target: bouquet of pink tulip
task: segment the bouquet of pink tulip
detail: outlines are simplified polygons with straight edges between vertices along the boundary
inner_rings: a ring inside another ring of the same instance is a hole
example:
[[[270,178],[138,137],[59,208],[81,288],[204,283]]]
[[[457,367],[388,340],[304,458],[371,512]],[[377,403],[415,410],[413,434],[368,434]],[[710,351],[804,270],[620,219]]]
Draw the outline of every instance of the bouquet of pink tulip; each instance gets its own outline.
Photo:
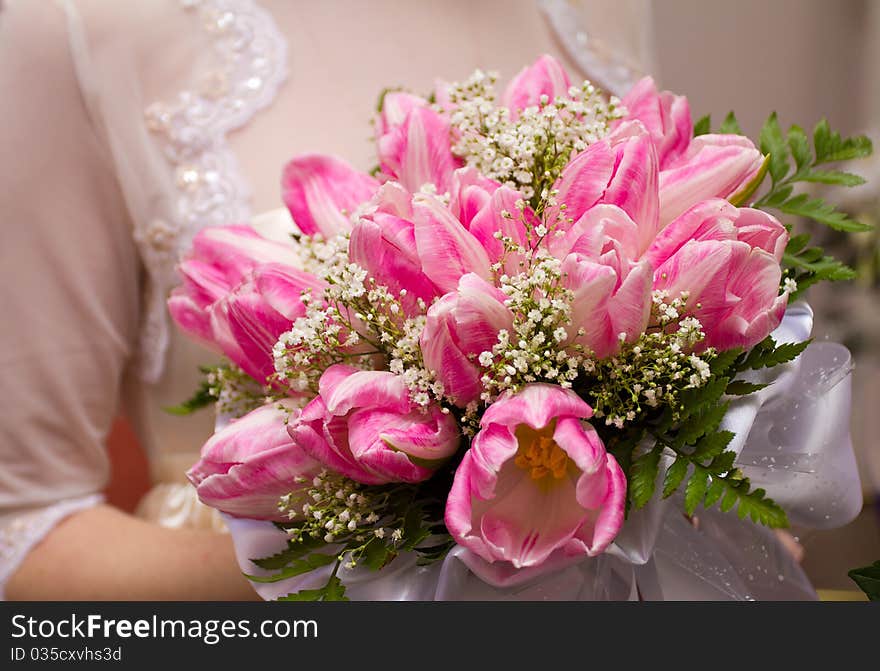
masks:
[[[770,334],[779,326],[788,303],[815,281],[848,279],[853,273],[777,220],[768,210],[814,219],[842,231],[863,227],[822,201],[793,191],[799,182],[855,185],[859,177],[819,166],[871,153],[867,138],[843,139],[820,122],[811,143],[798,126],[783,134],[773,115],[761,133],[760,148],[741,134],[732,114],[714,134],[707,118],[693,124],[687,100],[643,80],[621,101],[605,98],[588,82],[573,87],[561,65],[547,55],[519,73],[498,99],[493,75],[478,71],[465,82],[440,86],[429,99],[396,90],[383,93],[375,126],[379,166],[367,175],[330,156],[306,155],[292,159],[283,173],[283,198],[297,230],[290,236],[266,236],[245,225],[203,229],[181,267],[183,283],[168,300],[172,315],[183,329],[224,354],[231,364],[207,371],[205,386],[185,409],[216,401],[226,422],[209,441],[189,476],[203,502],[232,516],[276,522],[289,536],[285,551],[253,562],[281,579],[333,564],[327,585],[296,598],[341,599],[345,586],[337,569],[362,565],[378,570],[400,553],[418,553],[421,562],[437,561],[457,543],[487,562],[507,562],[512,569],[540,566],[552,558],[596,556],[611,544],[633,511],[653,498],[682,490],[685,513],[716,504],[770,527],[787,525],[786,513],[735,466],[734,434],[723,425],[728,399],[762,389],[748,372],[794,360],[808,342],[775,343]]]

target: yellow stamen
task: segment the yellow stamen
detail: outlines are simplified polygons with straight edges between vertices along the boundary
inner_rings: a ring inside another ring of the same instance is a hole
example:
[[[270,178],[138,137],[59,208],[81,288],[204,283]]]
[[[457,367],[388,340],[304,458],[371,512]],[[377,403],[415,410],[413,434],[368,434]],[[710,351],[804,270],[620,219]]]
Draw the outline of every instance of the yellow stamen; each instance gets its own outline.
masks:
[[[553,437],[555,422],[537,431],[526,425],[517,426],[516,435],[519,446],[513,462],[519,467],[527,471],[534,481],[550,485],[555,481],[563,479],[574,464],[567,454],[556,443]]]

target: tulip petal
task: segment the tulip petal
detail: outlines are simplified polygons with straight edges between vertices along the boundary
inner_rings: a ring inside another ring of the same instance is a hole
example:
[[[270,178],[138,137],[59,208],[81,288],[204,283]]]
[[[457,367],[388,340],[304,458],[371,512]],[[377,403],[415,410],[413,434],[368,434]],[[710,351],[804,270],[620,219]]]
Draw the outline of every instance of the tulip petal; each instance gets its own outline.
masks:
[[[285,166],[282,179],[283,199],[299,229],[307,235],[319,234],[327,238],[351,229],[349,215],[360,205],[370,199],[379,187],[379,183],[371,177],[355,170],[342,160],[335,157],[311,154],[295,158]]]
[[[234,286],[257,265],[263,263],[280,263],[300,268],[301,262],[293,243],[288,245],[264,238],[248,225],[230,225],[204,228],[194,236],[190,256],[214,267],[224,274],[227,284]]]
[[[352,261],[365,269],[378,284],[386,286],[392,295],[398,296],[401,290],[406,290],[406,294],[401,298],[402,307],[407,314],[421,313],[418,304],[419,299],[428,304],[440,291],[422,270],[416,247],[414,223],[393,215],[377,212],[359,219],[353,229],[349,246],[349,255]]]
[[[517,201],[524,200],[520,192],[503,185],[493,193],[490,199],[471,220],[469,226],[470,233],[477,239],[487,252],[492,263],[497,262],[504,256],[505,250],[504,243],[494,236],[498,232],[521,247],[528,247],[528,241],[525,222],[529,222],[531,229],[536,227],[541,223],[528,205],[520,215],[516,205]],[[506,217],[501,213],[507,213]]]
[[[279,264],[265,264],[254,270],[253,280],[259,293],[270,307],[291,322],[305,314],[305,307],[301,299],[304,292],[309,292],[313,295],[320,295],[326,284],[313,275],[307,272]]]
[[[736,193],[758,173],[763,162],[763,156],[748,138],[734,134],[718,135],[709,134],[696,137],[690,144],[687,151],[660,173],[660,227],[662,228],[697,202],[713,198],[725,198]]]
[[[548,236],[548,248],[558,258],[563,258],[575,252],[594,259],[599,258],[611,249],[619,249],[621,255],[627,259],[637,259],[641,254],[641,236],[638,230],[638,225],[626,212],[616,205],[599,204],[589,209],[561,236]]]
[[[557,194],[556,200],[567,207],[564,212],[558,207],[548,207],[545,219],[552,224],[556,224],[559,231],[569,227],[561,220],[566,219],[577,221],[584,213],[598,202],[604,193],[612,177],[616,161],[616,156],[607,138],[592,144],[568,163],[553,187]]]
[[[659,93],[652,77],[643,77],[627,94],[621,102],[627,111],[626,119],[639,121],[647,128],[657,149],[658,161],[661,169],[679,156],[687,149],[693,134],[693,128],[688,100],[683,96],[677,96],[667,91]],[[618,121],[614,127],[622,123]]]
[[[734,222],[737,239],[747,243],[752,247],[763,249],[775,257],[777,262],[781,262],[789,239],[789,235],[785,228],[775,217],[761,210],[750,208],[739,208],[737,217]]]
[[[595,556],[605,550],[617,536],[624,523],[627,484],[624,472],[611,454],[605,454],[605,462],[601,467],[605,471],[602,478],[581,478],[578,483],[577,494],[579,503],[586,508],[592,507],[595,511],[577,533],[575,538],[583,544],[583,552],[589,556]],[[595,505],[601,500],[601,507]]]
[[[383,170],[399,181],[405,188],[414,193],[419,191],[425,184],[434,184],[441,193],[449,190],[453,172],[461,162],[453,156],[451,150],[451,130],[448,120],[428,107],[414,107],[409,111],[403,124],[382,136],[378,143],[378,153]]]
[[[574,392],[551,384],[536,383],[527,385],[515,394],[507,392],[492,404],[485,412],[481,421],[481,426],[492,424],[513,425],[523,423],[535,429],[546,427],[555,416],[567,415],[582,419],[586,419],[592,416],[592,408]]]
[[[641,250],[647,249],[658,231],[659,192],[658,177],[659,169],[656,150],[650,136],[639,122],[626,122],[616,129],[609,138],[617,157],[614,173],[601,199],[605,203],[619,206],[637,223]]]
[[[402,377],[388,371],[364,370],[357,370],[337,382],[325,399],[328,411],[335,415],[344,415],[356,407],[368,407],[385,409],[406,414],[410,409],[409,392]]]
[[[683,213],[666,226],[657,236],[646,253],[646,257],[655,268],[661,265],[691,239],[706,240],[736,240],[736,230],[733,223],[737,216],[737,209],[726,200],[714,198],[698,203]]]
[[[463,226],[437,198],[420,193],[413,200],[415,242],[425,275],[444,293],[452,291],[456,288],[461,277],[472,272],[487,280],[491,278],[490,262],[486,251],[476,238],[470,233]]]
[[[200,341],[205,345],[214,348],[213,334],[208,312],[188,295],[179,287],[173,291],[167,302],[169,313],[173,319],[184,332]]]
[[[258,519],[280,520],[288,518],[277,511],[280,496],[300,488],[295,479],[304,477],[310,479],[322,467],[290,438],[286,428],[289,414],[295,417],[298,411],[291,400],[283,400],[257,409],[228,425],[214,434],[203,447],[200,459],[186,475],[196,487],[200,498],[204,503],[232,515]]]
[[[428,104],[425,98],[402,91],[388,91],[382,97],[380,112],[376,124],[376,135],[377,139],[390,132],[404,123],[409,112],[416,107],[422,107]]]
[[[590,410],[577,395],[557,385],[528,385],[515,395],[505,394],[484,413],[481,428],[458,467],[447,500],[445,519],[447,527],[458,543],[489,562],[506,561],[516,568],[538,566],[560,550],[565,555],[594,555],[604,550],[618,532],[623,519],[626,486],[625,477],[613,457],[607,455],[597,433],[577,415]],[[551,459],[552,472],[536,473],[536,459]],[[550,446],[545,428],[554,422]],[[534,431],[522,429],[531,425]]]
[[[321,398],[317,397],[306,406],[299,421],[289,425],[288,431],[292,439],[305,450],[308,454],[331,470],[363,484],[376,485],[387,483],[387,479],[363,467],[353,455],[348,442],[348,424],[346,418],[331,416]]]
[[[510,82],[501,99],[502,105],[508,107],[511,113],[511,118],[516,119],[519,111],[529,107],[541,105],[541,96],[547,96],[548,102],[552,102],[557,96],[567,96],[570,83],[568,76],[563,66],[553,57],[545,54],[539,57],[535,63],[522,69]]]
[[[489,505],[474,505],[474,514],[480,521],[480,532],[486,543],[493,547],[494,558],[510,562],[517,568],[539,565],[560,545],[560,539],[571,538],[583,524],[583,510],[577,502],[575,481],[567,477],[547,492],[537,487],[527,472],[509,461],[504,464],[499,475],[495,494]]]

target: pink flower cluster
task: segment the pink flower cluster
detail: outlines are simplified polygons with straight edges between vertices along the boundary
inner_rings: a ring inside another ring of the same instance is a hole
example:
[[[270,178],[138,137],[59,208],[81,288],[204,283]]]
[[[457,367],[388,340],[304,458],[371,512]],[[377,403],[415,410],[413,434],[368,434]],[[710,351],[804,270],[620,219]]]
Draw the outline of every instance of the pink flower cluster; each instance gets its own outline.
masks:
[[[277,401],[232,422],[208,442],[190,476],[204,502],[233,515],[262,519],[278,519],[277,500],[326,468],[366,485],[423,481],[463,447],[454,410],[481,402],[482,370],[479,359],[513,323],[508,301],[498,284],[499,272],[522,273],[522,260],[508,248],[541,249],[559,261],[571,301],[571,325],[559,347],[578,346],[598,360],[613,355],[648,329],[654,290],[685,296],[687,314],[698,319],[706,336],[699,348],[751,347],[778,326],[788,298],[780,290],[780,260],[788,235],[778,221],[761,211],[733,206],[762,168],[763,157],[749,139],[736,135],[694,135],[687,99],[658,89],[646,78],[622,100],[627,112],[602,139],[573,155],[559,176],[545,207],[535,212],[517,190],[484,177],[453,152],[456,129],[450,124],[449,108],[406,93],[388,93],[376,125],[379,174],[373,178],[332,157],[309,155],[291,160],[283,175],[283,199],[302,233],[326,237],[349,234],[348,258],[400,300],[406,316],[425,316],[419,343],[424,365],[443,386],[444,395],[423,406],[414,404],[401,374],[336,365],[325,370],[314,399]],[[518,567],[539,565],[554,553],[592,556],[606,549],[622,524],[627,480],[589,423],[593,409],[571,389],[540,381],[502,394],[482,412],[479,427],[458,466],[446,506],[446,525],[456,541],[488,561],[507,561]],[[295,246],[263,239],[247,225],[202,230],[181,267],[183,283],[168,300],[171,313],[182,329],[214,347],[259,382],[273,384],[273,344],[306,310],[302,292],[320,297],[326,283],[304,270]],[[511,116],[569,93],[569,77],[554,59],[544,56],[513,80],[502,98]]]

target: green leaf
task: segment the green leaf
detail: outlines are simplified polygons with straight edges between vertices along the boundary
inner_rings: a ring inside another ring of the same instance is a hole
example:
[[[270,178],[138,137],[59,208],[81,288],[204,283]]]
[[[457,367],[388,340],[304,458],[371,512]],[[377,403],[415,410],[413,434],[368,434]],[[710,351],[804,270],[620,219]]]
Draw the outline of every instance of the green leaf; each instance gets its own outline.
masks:
[[[851,570],[847,574],[867,596],[870,601],[880,601],[880,561],[876,561],[871,565]]]
[[[631,467],[629,484],[630,494],[630,500],[637,509],[646,505],[653,495],[659,468],[659,462],[662,450],[658,445],[652,450],[634,460]]]
[[[668,498],[677,490],[688,471],[689,465],[689,461],[684,458],[677,458],[675,462],[668,468],[665,475],[662,496],[664,498]]]
[[[715,405],[706,405],[697,413],[691,415],[685,423],[679,428],[676,438],[676,446],[694,445],[701,436],[715,431],[729,408],[727,402]]]
[[[770,156],[769,173],[774,184],[783,179],[789,173],[788,147],[778,122],[776,113],[773,112],[765,123],[760,133],[760,147],[763,154]]]
[[[757,384],[744,381],[732,381],[728,386],[726,392],[729,395],[746,395],[751,394],[766,388],[769,384]]]
[[[814,128],[814,142],[816,157],[815,165],[819,164],[861,158],[868,156],[872,153],[873,147],[870,139],[863,135],[842,139],[839,133],[831,131],[827,120],[823,119]]]
[[[755,522],[773,528],[780,528],[789,526],[786,513],[780,506],[765,496],[765,491],[761,489],[756,489],[740,496],[737,512],[738,516],[743,519],[748,516]]]
[[[297,559],[292,562],[285,568],[279,572],[270,576],[254,576],[246,574],[244,575],[253,582],[262,583],[272,583],[309,572],[313,570],[337,561],[337,554],[330,555],[318,553],[314,553],[309,555],[302,559]]]
[[[710,433],[700,440],[696,445],[692,457],[698,461],[703,461],[714,458],[721,454],[734,437],[735,433],[725,430]]]
[[[324,589],[325,589],[324,601],[348,601],[349,599],[345,595],[346,588],[340,579],[334,575],[328,582]]]
[[[710,485],[707,491],[704,503],[705,508],[711,508],[720,498],[726,489],[724,479],[713,477]]]
[[[728,371],[742,353],[742,348],[734,348],[716,353],[709,363],[710,367],[710,371],[713,376],[721,376],[728,372]]]
[[[812,170],[800,177],[799,181],[819,183],[849,187],[857,186],[865,183],[865,179],[857,174],[841,171],[830,171]]]
[[[402,527],[403,529],[403,542],[401,549],[408,551],[415,549],[415,547],[432,534],[431,528],[423,524],[425,515],[423,505],[417,505],[410,508],[405,515]]]
[[[768,339],[759,344],[753,352],[757,352],[754,358],[751,353],[746,360],[744,366],[753,369],[776,366],[794,359],[799,355],[808,347],[812,340],[794,343],[785,343],[774,348],[775,343],[768,335]],[[757,348],[769,339],[772,349],[757,350]]]
[[[791,153],[795,161],[798,172],[809,167],[811,165],[813,157],[808,137],[801,127],[794,125],[789,129],[788,136],[788,142]]]
[[[345,586],[337,576],[333,575],[324,587],[316,589],[303,590],[278,598],[277,601],[349,601],[345,594]]]
[[[699,466],[695,466],[694,473],[686,485],[685,494],[685,510],[688,515],[693,515],[697,507],[704,499],[707,491],[709,475],[707,470]]]
[[[681,411],[682,419],[701,412],[705,407],[713,405],[719,402],[724,393],[728,383],[728,378],[724,377],[715,377],[701,387],[693,389],[687,389],[682,392],[680,396],[681,403],[684,407]]]
[[[778,209],[784,213],[811,219],[828,226],[835,230],[847,232],[861,232],[873,230],[871,226],[860,222],[853,219],[830,204],[820,199],[810,199],[807,194],[799,194],[779,205]]]
[[[274,555],[258,559],[250,560],[259,567],[268,570],[275,570],[283,568],[295,560],[325,545],[323,539],[315,538],[308,536],[296,541],[290,541],[287,548]]]
[[[728,486],[725,481],[724,486],[726,490],[719,509],[723,512],[727,512],[735,506],[738,499],[737,490]]]
[[[774,187],[774,189],[759,201],[761,206],[767,208],[779,208],[790,196],[793,191],[793,186],[789,185],[786,186]]]
[[[372,570],[379,570],[385,566],[396,556],[396,552],[385,541],[374,536],[371,540],[367,542],[364,548],[364,553],[362,557],[366,565]]]
[[[707,134],[711,132],[711,120],[710,115],[707,114],[695,122],[693,126],[693,133],[694,137]]]
[[[795,255],[806,247],[810,240],[811,236],[807,233],[803,233],[797,235],[791,236],[785,250],[785,253],[791,255]]]
[[[455,545],[455,542],[450,536],[447,541],[435,545],[415,548],[415,550],[418,554],[417,565],[422,566],[429,565],[444,558]]]
[[[714,457],[708,468],[714,474],[724,474],[732,470],[737,454],[732,451],[725,451]]]
[[[730,111],[725,118],[719,129],[719,134],[731,134],[744,135],[733,111]]]

